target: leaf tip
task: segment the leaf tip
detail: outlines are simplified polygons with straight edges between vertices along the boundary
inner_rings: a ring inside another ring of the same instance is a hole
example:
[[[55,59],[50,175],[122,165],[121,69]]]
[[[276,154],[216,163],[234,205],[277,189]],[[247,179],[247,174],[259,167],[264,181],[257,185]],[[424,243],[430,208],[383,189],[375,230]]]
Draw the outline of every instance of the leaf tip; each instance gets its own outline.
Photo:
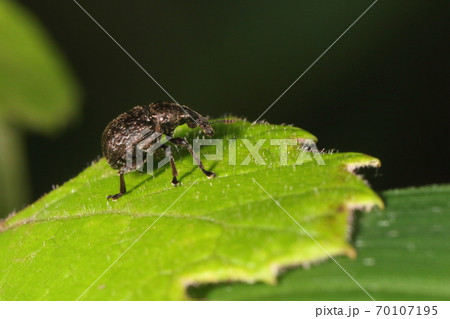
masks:
[[[384,209],[384,204],[382,200],[377,196],[376,197],[372,197],[368,200],[354,201],[350,201],[346,203],[345,204],[345,209],[351,212],[358,211],[369,212],[375,207],[377,207],[381,209]]]
[[[345,166],[348,171],[352,173],[355,173],[355,171],[361,168],[366,167],[371,167],[376,168],[381,167],[381,161],[378,159],[367,155],[363,155],[363,157],[357,159],[357,160],[350,162],[345,163]]]

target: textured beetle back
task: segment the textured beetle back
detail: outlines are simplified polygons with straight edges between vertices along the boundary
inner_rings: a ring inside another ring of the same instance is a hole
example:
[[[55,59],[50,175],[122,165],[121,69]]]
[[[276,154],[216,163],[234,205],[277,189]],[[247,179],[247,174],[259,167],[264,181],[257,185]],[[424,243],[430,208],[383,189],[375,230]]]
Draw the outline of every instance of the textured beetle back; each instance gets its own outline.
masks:
[[[132,162],[127,163],[127,155],[136,158],[136,146],[155,131],[156,123],[154,119],[149,112],[148,106],[137,106],[129,111],[120,115],[108,124],[102,135],[101,143],[103,155],[111,167],[118,170],[123,173],[129,172],[137,169],[136,164]]]

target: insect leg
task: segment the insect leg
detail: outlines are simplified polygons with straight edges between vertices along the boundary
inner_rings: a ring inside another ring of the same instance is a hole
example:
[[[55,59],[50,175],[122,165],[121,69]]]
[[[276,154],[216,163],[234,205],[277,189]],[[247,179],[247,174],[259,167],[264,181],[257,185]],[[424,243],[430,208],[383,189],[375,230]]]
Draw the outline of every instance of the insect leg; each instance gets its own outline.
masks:
[[[171,166],[172,170],[173,179],[172,180],[172,184],[175,186],[177,186],[179,182],[177,179],[178,174],[174,159],[169,145],[164,144],[160,147],[165,151],[166,157],[167,155],[170,159]]]
[[[122,195],[126,193],[126,187],[123,173],[119,173],[120,181],[120,192],[114,195],[111,195],[107,196],[108,201],[109,199],[116,200],[122,196]]]
[[[186,147],[196,162],[198,166],[202,171],[208,178],[215,177],[215,173],[205,170],[205,169],[202,162],[201,161],[193,151],[192,146],[188,143],[186,139],[182,138],[172,138],[170,141],[171,143],[185,147]]]

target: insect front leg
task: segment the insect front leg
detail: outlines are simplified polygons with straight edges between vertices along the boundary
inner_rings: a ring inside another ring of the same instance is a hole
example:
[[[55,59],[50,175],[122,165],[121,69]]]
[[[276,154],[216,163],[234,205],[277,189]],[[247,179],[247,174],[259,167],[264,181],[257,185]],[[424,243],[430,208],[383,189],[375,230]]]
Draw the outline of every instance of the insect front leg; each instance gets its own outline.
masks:
[[[120,182],[120,192],[116,194],[107,196],[108,201],[110,199],[111,199],[115,201],[116,200],[126,193],[126,187],[124,178],[124,174],[121,172],[119,172]]]
[[[202,171],[208,178],[216,177],[216,174],[205,169],[202,162],[201,161],[193,151],[192,146],[188,143],[186,139],[182,138],[173,138],[169,141],[172,143],[181,146],[186,147],[196,162],[198,166]]]
[[[169,145],[164,144],[160,147],[165,151],[166,157],[167,155],[170,159],[171,166],[172,170],[173,179],[172,180],[172,184],[175,186],[177,186],[179,182],[177,179],[178,174],[174,159]]]

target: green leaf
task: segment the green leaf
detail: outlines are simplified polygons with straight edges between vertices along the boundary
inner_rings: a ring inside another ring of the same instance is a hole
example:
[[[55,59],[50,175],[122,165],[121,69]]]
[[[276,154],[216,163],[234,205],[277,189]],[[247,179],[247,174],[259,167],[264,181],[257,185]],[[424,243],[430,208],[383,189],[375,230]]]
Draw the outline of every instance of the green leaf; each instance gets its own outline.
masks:
[[[356,260],[349,260],[345,258],[336,259],[376,300],[450,300],[450,281],[449,270],[450,258],[448,249],[450,240],[450,185],[443,185],[387,191],[383,193],[386,201],[386,211],[378,211],[361,217],[361,224],[356,237],[358,256]],[[328,261],[309,270],[299,269],[288,272],[281,276],[278,285],[272,286],[261,284],[250,285],[238,284],[225,284],[218,286],[204,286],[189,290],[192,295],[201,298],[224,300],[367,300],[368,296],[332,261]]]
[[[296,138],[300,141],[315,140],[314,136],[296,127],[264,124],[252,125],[242,119],[233,124],[215,124],[215,138],[224,140],[224,161],[204,161],[206,168],[214,171],[218,176],[210,181],[192,164],[192,159],[184,149],[175,154],[182,185],[176,188],[171,185],[171,169],[168,165],[156,171],[154,177],[136,171],[125,176],[129,192],[116,202],[106,200],[106,195],[118,192],[118,177],[103,159],[89,167],[79,175],[0,225],[0,297],[9,300],[26,299],[37,300],[74,299],[91,300],[187,299],[186,288],[191,284],[232,281],[275,283],[279,270],[285,267],[313,263],[327,258],[326,254],[282,211],[257,183],[273,196],[330,254],[354,256],[354,250],[347,239],[352,226],[349,221],[355,208],[369,208],[383,205],[381,200],[360,177],[349,172],[359,167],[380,165],[374,157],[356,153],[321,154],[325,165],[318,165],[318,159],[292,145],[288,149],[288,165],[280,165],[280,147],[269,143],[268,139]],[[260,139],[267,139],[259,152],[268,165],[257,165],[253,159],[248,165],[239,165],[250,154],[241,139],[248,139],[254,145]],[[200,135],[199,131],[182,126],[177,129],[175,136],[187,136],[189,140]],[[229,165],[229,142],[236,139],[237,148],[236,165]],[[202,153],[215,153],[215,146],[202,147]],[[292,165],[302,153],[303,165]]]
[[[34,17],[12,1],[4,0],[0,2],[0,121],[16,124],[45,133],[52,132],[62,127],[76,115],[79,97],[77,86],[57,49],[39,23]]]
[[[13,1],[7,0],[1,0],[0,6],[0,179],[0,217],[6,216],[9,212],[22,207],[28,202],[29,188],[26,155],[22,129],[33,130],[40,133],[52,133],[63,127],[78,114],[79,91],[77,85],[59,52],[38,21],[29,13]]]

